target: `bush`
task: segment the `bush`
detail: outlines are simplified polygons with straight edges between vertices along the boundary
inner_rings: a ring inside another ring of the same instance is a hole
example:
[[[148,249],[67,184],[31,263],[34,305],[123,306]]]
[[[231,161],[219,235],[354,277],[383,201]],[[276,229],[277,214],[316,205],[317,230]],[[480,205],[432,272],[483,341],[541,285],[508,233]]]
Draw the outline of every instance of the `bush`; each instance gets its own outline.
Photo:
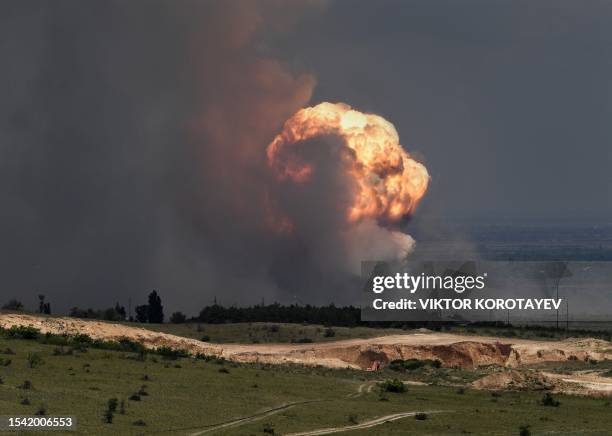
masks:
[[[304,337],[305,338],[293,339],[292,339],[291,343],[312,343],[313,341],[312,339]]]
[[[10,359],[0,358],[0,366],[5,366],[3,367],[9,366],[12,362],[12,360]]]
[[[167,346],[163,346],[156,349],[156,353],[167,359],[175,360],[181,357],[188,357],[189,353],[184,350],[173,349]]]
[[[25,405],[30,405],[31,403],[29,399],[30,398],[24,397],[20,402],[20,404]]]
[[[324,337],[328,338],[330,337],[334,337],[335,335],[335,331],[330,327],[328,328],[326,328],[324,332]]]
[[[137,393],[133,393],[128,399],[132,401],[141,401],[141,398],[139,394]]]
[[[133,352],[138,353],[146,353],[146,348],[141,343],[137,342],[131,340],[126,338],[121,338],[118,343],[121,351]]]
[[[522,436],[531,436],[530,425],[521,425],[519,428],[519,435]]]
[[[65,348],[61,346],[59,347],[55,347],[53,351],[53,355],[57,356],[61,356],[72,355],[73,353],[73,348],[70,347],[66,348]]]
[[[386,380],[380,383],[380,387],[381,387],[383,391],[387,392],[402,393],[406,392],[406,387],[402,381],[398,379],[394,379],[390,380]]]
[[[29,368],[34,368],[44,363],[44,361],[40,355],[39,353],[28,353],[27,357],[27,361]]]
[[[209,342],[210,340],[210,336],[206,335],[204,335],[203,337],[202,335],[201,341],[205,342]]]
[[[170,322],[178,324],[183,323],[186,321],[186,317],[182,312],[178,311],[173,313],[170,318]]]
[[[88,335],[84,334],[78,334],[72,337],[72,341],[79,343],[87,344],[91,344],[93,343],[93,339]]]
[[[427,419],[428,415],[425,413],[417,413],[415,414],[415,418],[416,420],[420,420],[422,421]]]
[[[389,369],[397,371],[413,371],[427,366],[435,368],[441,368],[441,361],[436,359],[436,360],[425,359],[425,360],[414,359],[410,359],[404,360],[398,359],[392,361],[389,365]]]
[[[112,398],[108,400],[107,405],[107,409],[114,413],[116,410],[118,405],[118,401],[117,398]]]
[[[553,397],[550,393],[546,393],[543,397],[541,401],[541,405],[545,406],[558,407],[561,403]]]
[[[264,433],[274,435],[275,433],[275,431],[272,425],[268,424],[264,424],[263,431]]]
[[[17,387],[24,390],[28,390],[33,389],[33,385],[32,385],[31,381],[27,380],[25,380],[22,384]]]
[[[146,426],[146,424],[144,420],[140,419],[133,422],[134,427],[135,426]]]
[[[105,423],[111,424],[113,420],[113,414],[109,409],[105,410],[103,415],[103,419]]]
[[[22,311],[24,308],[23,304],[18,300],[14,299],[12,299],[2,306],[2,309],[12,311]]]
[[[45,416],[46,414],[46,407],[44,405],[40,405],[35,413],[35,415],[41,416]]]
[[[2,353],[8,355],[14,355],[16,354],[14,350],[9,347],[8,347],[4,349]]]
[[[40,330],[31,326],[13,326],[5,332],[10,338],[30,339],[37,339],[40,333]]]

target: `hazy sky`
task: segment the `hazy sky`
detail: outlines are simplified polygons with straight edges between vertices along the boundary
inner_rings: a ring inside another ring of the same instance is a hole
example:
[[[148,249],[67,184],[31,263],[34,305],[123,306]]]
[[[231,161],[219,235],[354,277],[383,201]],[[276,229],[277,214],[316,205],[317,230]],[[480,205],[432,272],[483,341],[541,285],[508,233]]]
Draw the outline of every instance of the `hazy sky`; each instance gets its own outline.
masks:
[[[308,267],[286,278],[287,261],[305,265],[309,244],[284,246],[258,232],[258,183],[268,178],[262,165],[267,143],[297,108],[322,101],[345,102],[360,110],[376,112],[395,124],[403,146],[426,164],[432,176],[431,187],[417,215],[418,223],[432,218],[542,219],[553,218],[608,220],[612,219],[612,25],[612,3],[605,1],[347,1],[313,2],[197,1],[104,2],[8,0],[0,3],[0,221],[1,261],[0,301],[16,296],[32,307],[37,292],[46,293],[59,311],[72,306],[110,306],[116,301],[142,303],[149,289],[158,288],[169,307],[190,311],[222,295],[226,304],[259,301],[260,296],[294,295],[311,278]],[[319,278],[330,283],[329,273]]]

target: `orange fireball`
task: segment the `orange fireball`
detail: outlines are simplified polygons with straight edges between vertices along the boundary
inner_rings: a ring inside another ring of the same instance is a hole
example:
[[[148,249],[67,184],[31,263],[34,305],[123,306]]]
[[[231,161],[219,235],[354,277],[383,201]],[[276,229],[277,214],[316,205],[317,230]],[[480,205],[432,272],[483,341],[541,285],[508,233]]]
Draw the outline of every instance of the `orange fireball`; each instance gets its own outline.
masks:
[[[343,103],[334,104],[325,102],[313,107],[301,109],[286,122],[281,133],[277,135],[267,148],[268,163],[276,175],[281,180],[290,180],[297,183],[307,183],[316,171],[313,163],[305,161],[298,151],[301,142],[329,135],[339,135],[351,152],[352,159],[345,170],[348,176],[354,179],[356,187],[353,198],[347,211],[348,222],[358,222],[365,218],[374,218],[394,222],[412,213],[426,191],[430,178],[425,166],[413,159],[400,145],[397,132],[392,124],[379,116],[360,112]]]

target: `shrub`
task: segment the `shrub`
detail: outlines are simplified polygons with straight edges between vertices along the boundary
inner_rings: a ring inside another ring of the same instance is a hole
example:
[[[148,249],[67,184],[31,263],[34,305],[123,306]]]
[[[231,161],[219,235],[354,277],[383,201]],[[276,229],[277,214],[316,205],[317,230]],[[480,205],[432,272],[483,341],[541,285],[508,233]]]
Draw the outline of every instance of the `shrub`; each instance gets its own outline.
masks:
[[[416,420],[420,420],[422,421],[427,419],[428,415],[425,413],[417,413],[415,414],[415,418]]]
[[[88,335],[84,334],[78,334],[72,337],[72,341],[85,344],[89,344],[93,343],[93,339]]]
[[[335,335],[335,331],[330,327],[328,328],[326,328],[324,332],[324,337],[328,338],[330,337],[334,337]]]
[[[263,427],[263,431],[264,433],[274,435],[275,433],[275,431],[272,425],[266,423]]]
[[[112,413],[109,409],[105,410],[103,415],[103,419],[105,423],[111,424],[113,420],[113,411]]]
[[[14,350],[9,347],[8,347],[4,349],[2,353],[8,355],[14,355],[16,354]]]
[[[436,359],[437,360],[424,359],[426,360],[414,359],[410,359],[404,360],[398,359],[392,361],[389,366],[390,369],[397,371],[412,371],[428,366],[435,368],[441,368],[441,361]]]
[[[33,389],[33,385],[32,385],[31,381],[27,380],[25,380],[22,384],[17,387],[21,389],[28,390]]]
[[[406,392],[406,387],[402,381],[398,379],[389,379],[391,380],[386,380],[380,383],[380,385],[383,391],[389,392],[400,393]]]
[[[12,299],[2,306],[2,309],[13,311],[22,311],[24,307],[22,303],[18,300],[14,299]]]
[[[210,336],[206,335],[204,335],[203,337],[202,335],[201,341],[205,342],[209,342],[210,340]]]
[[[550,393],[546,393],[543,397],[541,401],[541,405],[545,406],[558,407],[561,403],[553,397]]]
[[[115,412],[117,408],[118,404],[118,402],[117,398],[112,398],[108,400],[107,405],[107,409],[111,411],[111,412]]]
[[[140,401],[141,399],[140,395],[137,393],[133,393],[128,399],[132,401]]]
[[[123,338],[119,340],[119,346],[121,351],[125,351],[139,353],[146,353],[146,348],[140,343],[131,340],[126,338]]]
[[[522,436],[531,436],[530,425],[521,425],[519,428],[519,435]]]
[[[173,349],[167,346],[163,346],[156,349],[156,353],[167,359],[175,360],[181,357],[188,357],[189,353],[185,350]]]
[[[30,405],[31,403],[29,399],[30,398],[24,397],[20,402],[20,404],[25,405]]]
[[[29,368],[34,368],[44,363],[44,361],[40,355],[39,353],[28,353],[27,357],[27,361]]]
[[[9,366],[12,362],[12,360],[10,359],[0,358],[0,366],[5,366],[3,367]]]
[[[134,427],[135,426],[146,426],[146,424],[144,420],[140,419],[133,422]]]
[[[44,405],[40,405],[35,413],[35,415],[42,416],[46,415],[46,407]]]
[[[218,372],[222,373],[229,374],[230,371],[227,368],[223,367],[221,368],[219,368]]]
[[[173,313],[170,318],[170,322],[178,324],[183,323],[186,321],[186,317],[182,312],[178,311]]]
[[[73,353],[73,348],[71,347],[65,348],[62,346],[58,347],[55,347],[53,351],[53,355],[57,356],[61,356],[72,355]]]
[[[352,424],[358,424],[358,419],[357,415],[353,414],[350,414],[348,417],[348,422]]]
[[[296,343],[312,343],[313,341],[312,339],[304,337],[305,338],[294,339],[293,338],[291,342]]]
[[[147,396],[149,395],[147,391],[146,390],[147,386],[146,385],[142,385],[138,392],[136,393],[140,396]]]
[[[40,333],[40,330],[31,326],[13,326],[6,331],[7,335],[12,338],[31,339],[37,339]]]

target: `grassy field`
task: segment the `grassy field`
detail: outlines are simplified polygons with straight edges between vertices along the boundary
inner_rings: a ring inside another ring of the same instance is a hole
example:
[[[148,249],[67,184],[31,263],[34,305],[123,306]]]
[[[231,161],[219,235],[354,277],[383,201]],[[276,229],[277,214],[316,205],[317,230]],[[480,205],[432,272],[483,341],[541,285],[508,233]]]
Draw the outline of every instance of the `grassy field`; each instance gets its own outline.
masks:
[[[358,338],[365,338],[395,334],[405,334],[406,330],[398,329],[382,329],[366,327],[334,327],[330,328],[320,325],[311,325],[280,323],[238,323],[214,324],[194,323],[190,322],[181,324],[129,324],[152,330],[200,340],[204,339],[208,342],[221,343],[284,343],[300,341],[319,342]]]
[[[330,328],[320,325],[311,325],[280,323],[242,323],[210,324],[190,322],[181,324],[129,324],[156,331],[217,343],[281,343],[305,341],[310,342],[319,342],[358,338],[367,338],[395,334],[405,334],[413,331],[395,328],[347,327],[334,327]],[[557,340],[569,337],[599,337],[610,341],[610,334],[609,330],[597,331],[567,331],[549,328],[525,327],[518,327],[464,326],[443,326],[436,329],[445,332],[466,335],[478,335],[543,340]]]
[[[250,435],[283,434],[327,427],[345,426],[400,412],[441,410],[438,414],[429,413],[424,421],[409,417],[366,430],[354,430],[351,435],[370,434],[400,435],[413,434],[482,434],[517,435],[521,425],[529,425],[533,434],[561,431],[565,434],[609,434],[612,424],[612,409],[609,400],[566,396],[556,396],[562,403],[557,407],[541,406],[542,392],[507,392],[497,395],[486,392],[447,386],[409,386],[406,393],[379,393],[374,380],[393,377],[415,379],[414,375],[386,370],[380,373],[285,366],[242,365],[185,358],[170,361],[155,355],[141,356],[131,353],[93,349],[73,350],[24,339],[0,339],[0,409],[3,414],[33,414],[42,408],[47,415],[76,415],[80,434],[191,434],[207,430],[216,435]],[[458,385],[471,380],[474,373],[449,369],[427,369],[430,380],[452,381]],[[255,420],[237,426],[215,429],[217,425],[283,405],[288,406],[274,414],[255,416]],[[117,398],[119,405],[111,423],[104,423],[103,416],[110,398]],[[140,390],[139,401],[129,399]],[[26,380],[32,385],[24,390]]]

